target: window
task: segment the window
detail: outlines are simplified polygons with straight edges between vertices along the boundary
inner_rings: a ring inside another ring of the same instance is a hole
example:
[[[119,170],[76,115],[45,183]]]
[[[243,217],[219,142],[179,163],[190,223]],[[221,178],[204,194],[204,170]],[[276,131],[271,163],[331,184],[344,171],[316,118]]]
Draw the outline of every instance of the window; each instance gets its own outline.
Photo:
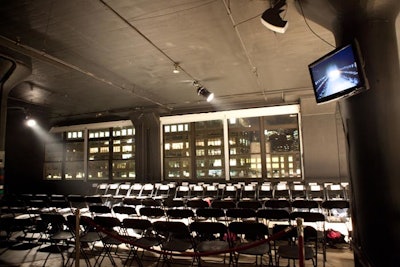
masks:
[[[289,178],[302,179],[302,161],[299,113],[299,105],[286,106],[207,113],[165,117],[161,117],[161,123],[163,138],[163,148],[164,156],[163,175],[165,180],[188,179],[222,179],[226,180],[235,179],[285,179]]]
[[[89,134],[88,141],[88,179],[109,179],[109,172],[110,150],[110,128],[104,129],[88,130]]]
[[[210,121],[203,121],[194,123],[195,133],[196,165],[196,179],[218,178],[222,178],[225,176],[224,169],[224,154],[223,131],[223,124],[221,120],[214,120]]]
[[[62,178],[62,172],[63,152],[64,150],[62,141],[62,134],[58,133],[52,135],[52,142],[45,144],[45,153],[44,176],[45,178],[50,180],[54,179],[58,180]]]
[[[85,179],[84,162],[84,131],[71,131],[67,132],[67,136],[65,144],[65,156],[64,179]]]
[[[228,142],[229,146],[229,155],[230,177],[233,178],[241,178],[245,177],[250,178],[262,178],[262,172],[260,130],[260,117],[253,117],[251,118],[232,118],[228,120],[229,140]]]
[[[135,179],[135,156],[134,158],[135,150],[135,145],[134,128],[130,126],[131,127],[119,127],[113,129],[112,156],[112,179]]]
[[[164,146],[164,158],[165,174],[167,178],[183,179],[191,177],[191,148],[190,143],[191,141],[189,132],[190,130],[190,126],[187,122],[183,124],[177,124],[165,125],[163,130],[164,130],[163,140]]]
[[[79,179],[94,180],[126,179],[131,180],[135,179],[135,131],[131,121],[118,121],[114,122],[80,125],[65,127],[54,128],[50,131],[54,136],[58,136],[58,140],[46,144],[45,149],[45,168],[44,175],[45,179],[58,179],[75,180]]]
[[[269,116],[264,118],[265,149],[267,178],[285,178],[300,177],[302,176],[300,144],[299,135],[298,114],[287,114],[285,115]]]

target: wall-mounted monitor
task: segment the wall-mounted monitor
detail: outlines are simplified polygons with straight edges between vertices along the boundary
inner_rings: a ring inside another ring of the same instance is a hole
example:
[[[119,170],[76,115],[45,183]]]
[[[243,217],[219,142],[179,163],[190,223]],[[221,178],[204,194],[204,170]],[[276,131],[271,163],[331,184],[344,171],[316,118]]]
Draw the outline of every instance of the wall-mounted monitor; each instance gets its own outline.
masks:
[[[342,97],[349,96],[368,88],[367,82],[361,60],[357,44],[354,41],[353,43],[340,47],[334,50],[315,61],[308,66],[310,73],[316,101],[319,104],[338,99]]]

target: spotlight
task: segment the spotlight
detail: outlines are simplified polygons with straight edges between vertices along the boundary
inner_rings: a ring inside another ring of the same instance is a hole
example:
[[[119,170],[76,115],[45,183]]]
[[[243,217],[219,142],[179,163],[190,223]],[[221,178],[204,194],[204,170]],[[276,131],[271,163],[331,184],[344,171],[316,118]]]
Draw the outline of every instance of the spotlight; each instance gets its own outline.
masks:
[[[207,99],[207,103],[208,102],[212,101],[214,97],[214,93],[212,93],[205,88],[206,87],[201,86],[199,87],[198,87],[197,91],[198,95],[201,95]]]
[[[180,73],[179,66],[179,64],[178,63],[174,63],[174,68],[173,73],[177,74]]]
[[[280,33],[285,33],[286,30],[288,26],[288,22],[283,20],[280,16],[280,13],[285,10],[281,9],[285,4],[286,6],[286,0],[278,0],[274,6],[264,11],[263,15],[262,13],[261,21],[264,26],[273,31]]]
[[[36,120],[33,119],[29,117],[27,117],[26,120],[26,125],[29,127],[33,127],[37,125],[37,124]]]

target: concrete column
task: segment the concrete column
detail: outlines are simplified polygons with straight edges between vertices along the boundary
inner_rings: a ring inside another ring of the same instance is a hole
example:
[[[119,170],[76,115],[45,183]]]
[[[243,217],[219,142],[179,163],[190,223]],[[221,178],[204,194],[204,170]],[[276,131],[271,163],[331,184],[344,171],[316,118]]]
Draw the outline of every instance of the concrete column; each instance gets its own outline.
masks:
[[[373,266],[399,266],[400,236],[400,162],[399,158],[400,146],[400,78],[399,59],[395,25],[395,21],[400,8],[400,1],[396,0],[365,1],[349,0],[332,1],[328,0],[311,1],[307,0],[300,0],[305,11],[305,15],[309,18],[331,30],[335,37],[337,46],[343,45],[349,42],[354,38],[358,40],[365,63],[366,74],[370,85],[369,90],[340,101],[339,105],[345,130],[350,179],[352,194],[351,204],[354,230],[353,237],[355,250],[362,253],[355,253],[355,265],[360,266],[361,262],[366,261]]]
[[[31,72],[31,68],[30,61],[28,60],[23,61],[17,58],[7,55],[3,52],[5,48],[0,48],[0,198],[3,196],[5,188],[4,189],[5,169],[5,144],[7,117],[7,109],[8,107],[7,102],[9,93],[14,87],[16,85],[28,76]]]
[[[400,143],[400,82],[399,59],[394,19],[371,19],[359,24],[356,34],[365,60],[367,75],[371,88],[365,92],[347,99],[341,102],[342,117],[345,124],[348,146],[348,156],[353,192],[354,242],[375,266],[398,266],[398,252],[400,248],[400,234],[399,230],[400,222],[400,163],[399,159]]]

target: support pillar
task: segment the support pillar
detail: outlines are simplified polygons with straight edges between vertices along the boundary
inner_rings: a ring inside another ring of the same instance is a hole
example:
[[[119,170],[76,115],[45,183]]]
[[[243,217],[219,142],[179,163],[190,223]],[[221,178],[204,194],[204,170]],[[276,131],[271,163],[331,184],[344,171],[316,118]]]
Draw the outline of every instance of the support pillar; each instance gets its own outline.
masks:
[[[382,0],[378,1],[370,0],[361,1],[353,0],[340,0],[336,1],[324,0],[314,1],[300,0],[306,17],[316,22],[332,31],[335,37],[337,46],[347,44],[354,38],[358,40],[364,60],[366,73],[370,86],[369,90],[339,101],[339,105],[347,143],[347,153],[349,165],[350,182],[352,191],[351,205],[353,225],[353,238],[355,250],[361,253],[355,253],[355,266],[361,266],[362,262],[367,262],[372,266],[399,266],[400,236],[399,228],[400,224],[400,163],[399,159],[400,143],[400,78],[399,57],[395,24],[400,8],[400,0]]]

